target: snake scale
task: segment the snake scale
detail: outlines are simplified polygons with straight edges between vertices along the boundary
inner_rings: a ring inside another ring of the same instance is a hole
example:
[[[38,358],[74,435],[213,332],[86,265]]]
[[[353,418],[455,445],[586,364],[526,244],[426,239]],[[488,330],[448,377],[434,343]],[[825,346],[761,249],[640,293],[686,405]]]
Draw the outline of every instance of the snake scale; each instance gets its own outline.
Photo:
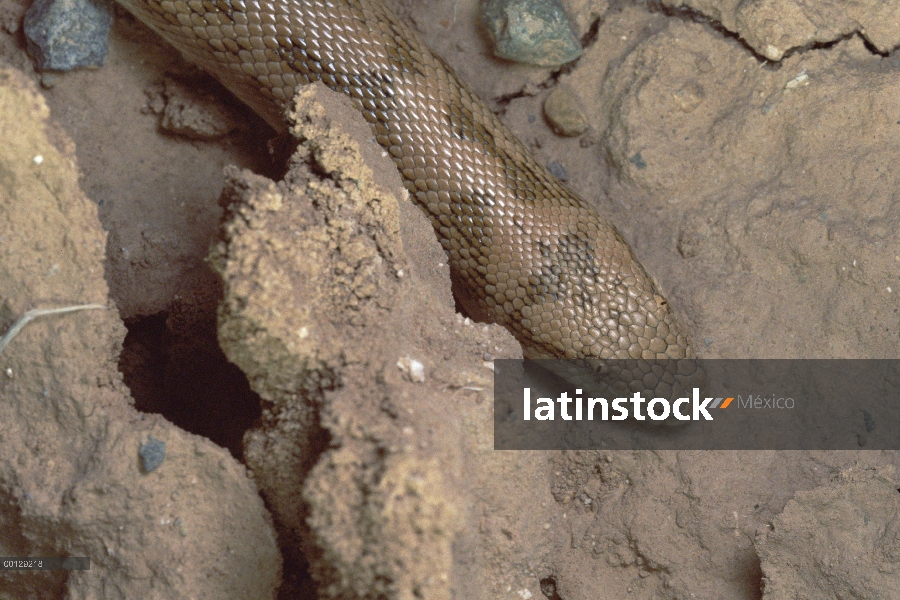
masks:
[[[687,333],[680,327],[668,305],[617,230],[544,168],[444,61],[429,50],[418,34],[378,0],[118,0],[125,8],[225,86],[281,132],[286,129],[284,110],[298,86],[318,81],[349,96],[371,127],[375,138],[392,157],[411,196],[428,215],[447,254],[461,305],[476,319],[503,325],[520,341],[526,358],[629,359],[659,359],[693,357]]]

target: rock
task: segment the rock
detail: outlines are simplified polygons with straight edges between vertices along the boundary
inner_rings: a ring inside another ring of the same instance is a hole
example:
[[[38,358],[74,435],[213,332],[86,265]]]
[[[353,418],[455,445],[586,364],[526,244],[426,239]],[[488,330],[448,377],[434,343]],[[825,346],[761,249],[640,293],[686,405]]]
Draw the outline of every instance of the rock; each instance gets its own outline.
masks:
[[[165,458],[165,442],[155,438],[151,435],[146,443],[141,446],[139,450],[143,472],[148,473],[153,471],[163,463]]]
[[[570,90],[558,86],[546,99],[544,103],[544,113],[552,129],[559,135],[573,137],[580,135],[588,129],[589,124],[577,98]]]
[[[687,7],[702,14],[719,23],[726,29],[737,34],[758,53],[773,61],[781,60],[788,51],[813,45],[833,42],[857,33],[882,53],[889,53],[900,44],[900,29],[896,26],[900,19],[900,4],[878,0],[818,0],[808,1],[786,0],[663,0],[663,4],[672,7]]]
[[[86,67],[99,67],[105,64],[109,43],[108,38],[113,16],[111,3],[107,0],[36,0],[25,14],[24,26],[29,54],[34,58],[38,70],[52,70],[65,71]]]
[[[484,21],[494,41],[494,52],[498,57],[543,67],[555,68],[572,61],[579,57],[582,51],[580,43],[574,36],[567,16],[559,0],[487,0],[482,7]]]

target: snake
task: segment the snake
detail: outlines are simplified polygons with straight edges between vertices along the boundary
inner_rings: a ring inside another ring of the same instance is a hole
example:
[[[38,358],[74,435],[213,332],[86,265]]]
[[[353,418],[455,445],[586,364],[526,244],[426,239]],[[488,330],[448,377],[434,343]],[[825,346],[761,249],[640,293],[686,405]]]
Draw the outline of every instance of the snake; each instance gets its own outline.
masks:
[[[444,60],[430,50],[418,33],[379,0],[117,0],[122,6],[198,66],[212,75],[278,131],[287,131],[286,111],[298,87],[319,82],[348,97],[370,126],[375,139],[392,158],[412,199],[427,215],[447,256],[458,302],[473,320],[503,325],[521,343],[524,358],[593,361],[604,359],[677,359],[694,357],[690,337],[619,231],[594,208],[548,171]]]

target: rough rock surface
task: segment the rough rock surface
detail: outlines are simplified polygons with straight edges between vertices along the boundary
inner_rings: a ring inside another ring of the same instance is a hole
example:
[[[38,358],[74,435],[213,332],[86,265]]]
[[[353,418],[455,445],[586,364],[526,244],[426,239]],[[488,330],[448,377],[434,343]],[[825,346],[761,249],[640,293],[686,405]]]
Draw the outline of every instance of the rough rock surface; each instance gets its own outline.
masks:
[[[90,571],[0,571],[0,598],[170,598],[205,597],[259,599],[273,597],[280,580],[280,560],[271,521],[245,468],[208,440],[181,431],[157,415],[136,412],[116,366],[125,330],[113,307],[38,318],[23,328],[0,356],[0,556],[88,556],[92,562]],[[106,306],[108,290],[103,275],[105,236],[98,220],[96,206],[79,190],[72,142],[57,126],[50,124],[48,108],[30,80],[11,68],[0,69],[0,128],[5,138],[0,147],[0,331],[4,332],[27,310],[94,303]],[[166,442],[165,460],[151,473],[142,472],[139,450],[151,437]]]
[[[484,23],[494,42],[494,51],[497,57],[542,67],[555,68],[579,58],[582,49],[579,42],[573,35],[568,16],[559,0],[486,0],[483,4]]]
[[[24,31],[28,41],[28,48],[39,70],[50,70],[67,71],[78,68],[99,68],[106,62],[108,48],[108,38],[113,18],[112,3],[108,0],[36,0],[27,11],[24,21]]]
[[[774,62],[780,60],[790,51],[836,41],[857,33],[880,52],[888,53],[900,45],[900,3],[887,0],[662,0],[663,5],[675,8],[689,8],[709,18],[729,31],[737,34],[759,54]]]
[[[897,597],[900,586],[900,490],[897,483],[870,471],[851,470],[840,473],[834,481],[813,490],[798,493],[772,522],[771,528],[758,536],[756,543],[761,559],[765,585],[764,600],[835,600],[843,598],[863,598],[873,600],[886,600]]]

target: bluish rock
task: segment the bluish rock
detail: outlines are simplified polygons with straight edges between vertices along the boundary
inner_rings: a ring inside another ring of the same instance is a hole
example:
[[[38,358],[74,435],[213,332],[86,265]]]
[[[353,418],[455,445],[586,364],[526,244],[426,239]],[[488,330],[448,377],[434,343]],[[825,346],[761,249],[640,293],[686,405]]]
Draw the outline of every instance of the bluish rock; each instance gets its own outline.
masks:
[[[572,61],[580,56],[582,51],[581,44],[574,36],[567,16],[559,0],[486,0],[483,4],[483,15],[485,23],[494,41],[494,52],[498,57],[543,67],[555,68]]]
[[[147,442],[140,447],[139,452],[142,468],[145,473],[149,473],[156,469],[164,462],[165,456],[165,442],[157,439],[150,435]]]
[[[101,67],[105,62],[108,51],[108,39],[113,17],[112,4],[107,0],[36,0],[25,14],[24,23],[28,51],[35,61],[38,70],[51,70],[66,71],[83,67]]]

